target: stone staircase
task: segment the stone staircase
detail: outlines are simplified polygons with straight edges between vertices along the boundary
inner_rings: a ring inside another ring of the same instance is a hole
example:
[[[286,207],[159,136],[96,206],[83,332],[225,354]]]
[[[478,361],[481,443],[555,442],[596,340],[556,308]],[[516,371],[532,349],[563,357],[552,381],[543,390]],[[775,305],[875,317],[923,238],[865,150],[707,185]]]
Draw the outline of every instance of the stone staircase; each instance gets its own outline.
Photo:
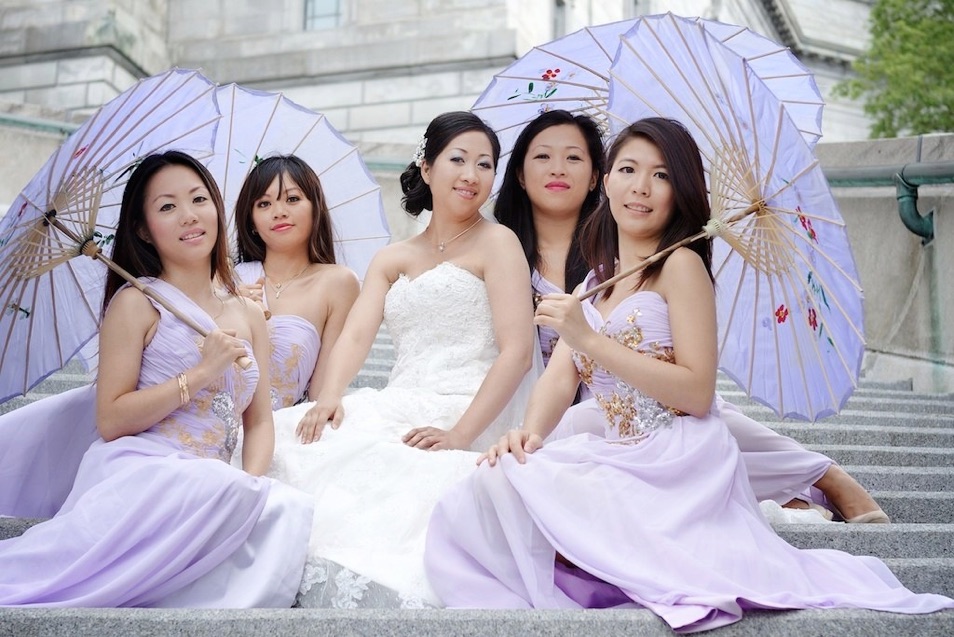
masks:
[[[954,395],[915,394],[910,383],[880,383],[863,381],[840,415],[815,424],[781,421],[768,409],[748,399],[730,380],[720,377],[717,390],[752,417],[839,462],[868,489],[895,523],[888,525],[802,524],[779,527],[779,534],[800,548],[831,548],[881,557],[907,586],[915,591],[940,593],[954,597]],[[61,635],[90,634],[133,635],[162,634],[191,635],[230,634],[236,637],[258,635],[415,635],[673,635],[669,628],[647,610],[575,611],[330,610],[0,609],[0,635]],[[857,610],[750,612],[743,621],[719,630],[718,635],[863,635],[867,637],[913,635],[954,635],[954,610],[920,617]],[[380,334],[353,386],[384,387],[395,351],[386,333]],[[0,404],[0,412],[87,381],[89,377],[75,364],[45,380],[30,395]],[[36,521],[0,518],[0,539],[18,535]]]

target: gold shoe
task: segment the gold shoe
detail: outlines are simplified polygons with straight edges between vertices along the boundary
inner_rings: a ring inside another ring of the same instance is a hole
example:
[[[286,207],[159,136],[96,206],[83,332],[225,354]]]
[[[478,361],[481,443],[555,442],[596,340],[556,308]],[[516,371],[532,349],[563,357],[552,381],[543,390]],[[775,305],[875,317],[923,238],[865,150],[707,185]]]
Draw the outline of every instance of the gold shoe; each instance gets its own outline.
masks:
[[[878,508],[878,509],[854,517],[846,520],[846,523],[853,524],[873,524],[871,523],[886,524],[891,522],[890,518],[882,509]]]

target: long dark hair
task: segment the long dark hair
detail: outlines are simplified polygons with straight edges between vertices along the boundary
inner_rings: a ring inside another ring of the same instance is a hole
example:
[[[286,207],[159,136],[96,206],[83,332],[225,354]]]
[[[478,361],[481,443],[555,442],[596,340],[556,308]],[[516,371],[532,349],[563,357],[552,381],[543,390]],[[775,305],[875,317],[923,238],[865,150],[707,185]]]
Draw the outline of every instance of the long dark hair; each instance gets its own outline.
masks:
[[[611,145],[607,155],[606,165],[610,171],[622,147],[633,138],[644,138],[660,149],[667,167],[674,195],[672,214],[656,248],[657,252],[699,232],[709,220],[710,210],[700,150],[691,135],[680,122],[670,119],[654,117],[637,121],[620,132]],[[608,199],[604,199],[584,227],[581,240],[588,262],[601,282],[613,276],[619,252],[617,226],[611,212]],[[711,239],[700,239],[686,246],[701,255],[711,281]],[[644,270],[639,284],[647,282],[659,273],[666,260],[662,259]],[[611,294],[612,287],[604,293]]]
[[[487,136],[491,144],[495,168],[499,159],[500,145],[496,134],[491,127],[473,113],[462,111],[454,111],[441,114],[434,118],[427,127],[424,137],[423,161],[432,164],[434,160],[446,147],[454,139],[461,134],[472,131],[482,132]],[[421,167],[412,161],[401,174],[400,181],[403,194],[402,205],[408,214],[417,217],[424,209],[433,210],[432,194],[429,185],[425,183],[421,174]]]
[[[263,196],[277,177],[280,197],[285,188],[284,179],[288,177],[302,190],[305,198],[313,205],[313,219],[307,257],[311,263],[335,263],[332,223],[319,178],[312,168],[305,161],[294,155],[271,156],[258,163],[250,172],[243,183],[235,205],[235,214],[237,234],[237,262],[256,261],[265,261],[266,247],[260,235],[254,230],[253,209],[255,202]]]
[[[588,116],[581,114],[576,116],[565,110],[552,110],[543,113],[527,124],[516,139],[494,207],[494,215],[497,221],[514,231],[520,241],[531,269],[539,269],[541,259],[539,251],[536,228],[533,222],[532,205],[526,190],[519,184],[523,166],[531,142],[538,134],[551,127],[561,125],[571,125],[576,127],[584,137],[591,160],[598,177],[596,186],[584,199],[569,248],[564,270],[565,290],[573,290],[584,279],[589,267],[583,256],[579,239],[583,225],[600,202],[602,178],[604,174],[602,137],[598,125]]]
[[[171,166],[182,166],[190,169],[197,174],[208,191],[217,213],[217,237],[211,254],[210,281],[215,278],[232,294],[237,294],[234,278],[228,255],[227,234],[224,203],[219,189],[213,177],[203,165],[191,156],[179,151],[167,151],[163,153],[146,156],[133,171],[124,189],[116,231],[112,260],[135,277],[147,276],[158,277],[162,272],[161,259],[153,244],[147,240],[144,202],[146,190],[153,177],[164,168]],[[103,306],[104,313],[113,296],[126,281],[110,269],[107,275]]]

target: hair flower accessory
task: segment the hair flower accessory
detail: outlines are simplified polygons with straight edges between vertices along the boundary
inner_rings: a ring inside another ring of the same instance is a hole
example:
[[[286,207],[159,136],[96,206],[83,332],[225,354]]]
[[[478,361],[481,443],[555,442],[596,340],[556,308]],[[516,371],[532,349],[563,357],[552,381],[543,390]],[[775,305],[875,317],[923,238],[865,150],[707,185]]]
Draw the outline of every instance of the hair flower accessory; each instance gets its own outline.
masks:
[[[427,141],[426,136],[422,136],[417,148],[412,158],[413,163],[419,168],[421,168],[424,160]]]

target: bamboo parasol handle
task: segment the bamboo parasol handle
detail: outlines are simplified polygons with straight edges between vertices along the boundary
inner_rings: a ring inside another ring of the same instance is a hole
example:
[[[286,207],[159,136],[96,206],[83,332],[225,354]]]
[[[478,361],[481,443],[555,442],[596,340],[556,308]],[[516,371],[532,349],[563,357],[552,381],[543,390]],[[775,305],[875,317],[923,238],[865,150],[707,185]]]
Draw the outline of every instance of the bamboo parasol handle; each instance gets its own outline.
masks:
[[[614,285],[623,279],[657,262],[677,249],[690,244],[700,239],[721,235],[729,225],[737,222],[752,213],[760,214],[766,208],[763,200],[754,202],[744,209],[737,212],[726,220],[721,220],[715,217],[711,218],[704,228],[698,233],[682,240],[660,251],[625,271],[619,273],[588,290],[581,293],[578,298],[582,301]]]
[[[154,300],[180,320],[203,337],[208,336],[209,331],[173,305],[166,299],[152,289],[146,286],[124,269],[102,253],[101,249],[93,241],[84,239],[75,234],[71,229],[64,225],[53,215],[46,215],[46,221],[65,234],[80,245],[80,253],[102,262],[110,269],[132,285],[141,292]],[[236,359],[236,363],[243,369],[248,369],[252,362],[248,356],[243,355]]]
[[[623,279],[657,262],[674,251],[708,235],[706,231],[701,231],[695,235],[682,240],[653,255],[636,265],[626,270],[619,273],[588,290],[581,293],[578,298],[582,301],[614,285]]]

